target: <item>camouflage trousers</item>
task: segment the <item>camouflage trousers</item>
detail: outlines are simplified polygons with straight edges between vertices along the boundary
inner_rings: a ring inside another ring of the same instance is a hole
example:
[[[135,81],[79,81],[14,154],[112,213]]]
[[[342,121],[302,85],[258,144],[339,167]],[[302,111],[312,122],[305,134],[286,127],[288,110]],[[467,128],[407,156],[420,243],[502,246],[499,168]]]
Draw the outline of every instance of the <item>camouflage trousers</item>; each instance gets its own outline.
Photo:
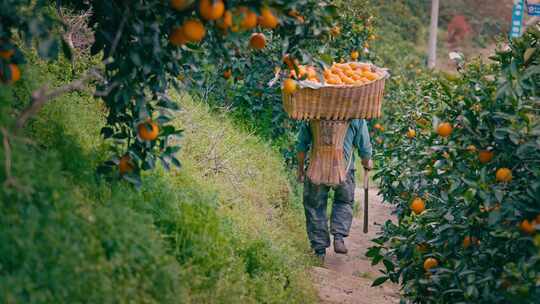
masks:
[[[354,195],[356,186],[355,181],[355,170],[351,169],[348,174],[346,182],[340,185],[333,187],[322,185],[314,185],[307,177],[304,184],[303,198],[306,220],[307,232],[312,248],[317,252],[323,251],[330,246],[330,238],[328,228],[327,207],[329,190],[334,190],[334,199],[332,207],[330,222],[330,233],[336,238],[348,237],[353,217]]]

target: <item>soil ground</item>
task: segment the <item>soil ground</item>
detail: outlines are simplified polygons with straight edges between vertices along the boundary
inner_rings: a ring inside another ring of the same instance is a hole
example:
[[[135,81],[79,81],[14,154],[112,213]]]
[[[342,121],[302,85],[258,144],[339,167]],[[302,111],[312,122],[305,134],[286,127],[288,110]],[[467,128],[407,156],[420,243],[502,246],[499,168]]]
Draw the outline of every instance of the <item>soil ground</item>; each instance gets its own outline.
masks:
[[[357,189],[356,198],[356,203],[360,205],[360,212],[353,220],[350,236],[345,241],[350,253],[346,255],[339,255],[334,253],[333,248],[328,249],[324,267],[313,267],[311,272],[319,294],[320,303],[325,304],[335,303],[346,304],[382,304],[399,303],[399,290],[398,286],[388,282],[379,287],[371,287],[373,280],[381,275],[378,269],[380,265],[372,266],[365,254],[368,248],[374,244],[370,240],[376,237],[382,223],[392,218],[390,205],[383,204],[381,199],[377,194],[378,190],[373,188],[369,190],[369,231],[366,235],[362,232],[363,222],[363,189]]]

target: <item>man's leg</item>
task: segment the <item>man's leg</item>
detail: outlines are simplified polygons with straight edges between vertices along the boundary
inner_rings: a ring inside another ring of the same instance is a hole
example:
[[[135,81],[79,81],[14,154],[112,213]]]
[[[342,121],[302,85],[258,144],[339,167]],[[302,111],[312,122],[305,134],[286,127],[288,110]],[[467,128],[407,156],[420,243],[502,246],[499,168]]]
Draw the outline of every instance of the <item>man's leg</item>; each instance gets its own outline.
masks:
[[[355,181],[355,171],[350,169],[346,182],[335,188],[334,201],[332,209],[331,226],[331,233],[334,237],[335,240],[341,240],[349,235],[351,225],[353,216],[354,194],[356,186]]]
[[[307,177],[304,186],[303,199],[306,218],[307,233],[312,247],[316,254],[322,255],[326,252],[326,248],[330,247],[330,237],[329,237],[326,211],[327,205],[329,187],[324,185],[314,185]]]

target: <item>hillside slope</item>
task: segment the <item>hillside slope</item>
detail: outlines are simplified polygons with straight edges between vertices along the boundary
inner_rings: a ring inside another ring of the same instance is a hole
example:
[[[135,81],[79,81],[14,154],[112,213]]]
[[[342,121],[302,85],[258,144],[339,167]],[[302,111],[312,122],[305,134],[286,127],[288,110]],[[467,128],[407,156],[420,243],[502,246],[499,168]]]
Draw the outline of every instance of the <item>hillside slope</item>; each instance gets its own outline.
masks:
[[[105,117],[101,104],[86,93],[74,93],[62,97],[44,108],[23,134],[8,137],[12,152],[8,160],[4,149],[0,149],[0,181],[5,181],[8,173],[14,177],[15,185],[4,185],[0,193],[0,242],[8,246],[0,246],[0,303],[84,302],[205,303],[284,303],[304,303],[314,301],[313,290],[304,272],[309,262],[299,204],[277,153],[254,136],[235,128],[226,116],[214,113],[186,96],[174,96],[183,108],[176,123],[185,129],[180,157],[184,167],[169,173],[159,169],[143,177],[144,185],[139,191],[120,181],[106,182],[95,175],[96,166],[114,152],[109,144],[101,139],[99,132]],[[13,119],[29,98],[30,91],[46,82],[53,87],[65,82],[80,68],[66,63],[47,64],[34,59],[23,72],[23,80],[13,87],[0,85],[0,125],[9,130]],[[12,170],[5,169],[8,162]]]

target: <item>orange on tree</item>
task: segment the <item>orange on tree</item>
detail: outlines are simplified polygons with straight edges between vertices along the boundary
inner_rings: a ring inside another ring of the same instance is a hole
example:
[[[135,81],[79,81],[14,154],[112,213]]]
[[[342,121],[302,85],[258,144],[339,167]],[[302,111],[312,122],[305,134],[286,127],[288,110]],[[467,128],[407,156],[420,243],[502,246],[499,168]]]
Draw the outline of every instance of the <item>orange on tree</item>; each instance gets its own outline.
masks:
[[[225,79],[229,79],[232,75],[232,71],[229,69],[228,69],[223,72],[223,76]]]
[[[225,30],[226,30],[232,26],[233,24],[233,19],[232,12],[228,10],[224,12],[223,16],[219,21],[218,19],[217,25],[220,29]]]
[[[177,46],[181,46],[187,43],[188,41],[185,35],[182,27],[174,27],[169,36],[169,41],[172,45]]]
[[[13,84],[21,79],[21,72],[19,68],[16,64],[9,64],[8,66],[10,70],[10,73],[11,75],[9,79],[6,79],[3,74],[2,76],[2,71],[0,71],[0,79],[2,79],[2,81],[8,84]]]
[[[438,135],[445,138],[451,135],[453,128],[451,124],[447,122],[443,122],[438,125],[437,130]]]
[[[261,49],[265,48],[266,44],[266,39],[263,33],[253,33],[250,39],[249,43],[250,47],[254,48],[255,49]]]
[[[374,125],[374,127],[375,129],[380,130],[382,128],[381,124],[377,123]]]
[[[259,18],[259,24],[264,28],[273,29],[277,27],[279,23],[279,19],[273,13],[270,8],[266,7],[262,9],[261,10],[261,15]]]
[[[416,135],[416,131],[413,129],[409,129],[407,132],[407,137],[410,139],[414,138]]]
[[[189,6],[193,4],[194,0],[171,0],[170,3],[171,7],[176,10],[179,11],[181,11],[189,7]]]
[[[122,175],[133,172],[134,168],[134,165],[130,156],[128,155],[124,155],[124,156],[120,158],[118,166],[119,172]]]
[[[248,30],[256,27],[258,21],[257,14],[248,8],[244,6],[240,6],[238,10],[239,12],[242,16],[242,21],[241,19],[240,27],[245,30]]]
[[[512,179],[512,173],[511,169],[507,168],[501,168],[497,170],[496,175],[496,180],[499,182],[510,182]]]
[[[182,27],[183,28],[183,32],[187,40],[191,42],[199,42],[204,38],[206,34],[206,30],[204,26],[199,20],[192,19],[185,22]]]
[[[159,132],[159,127],[157,123],[150,121],[146,121],[148,122],[140,123],[137,128],[138,130],[138,134],[141,139],[147,141],[151,141],[155,140],[158,136]]]
[[[528,234],[532,234],[536,231],[535,230],[534,222],[528,221],[530,220],[524,219],[519,225],[520,230],[525,233]]]
[[[410,206],[412,211],[417,215],[421,213],[425,210],[425,204],[424,200],[418,197],[412,201],[412,202]]]
[[[333,27],[332,27],[330,31],[332,36],[339,36],[341,33],[341,28],[337,25]]]
[[[295,92],[297,88],[297,86],[296,82],[292,79],[288,78],[289,79],[285,79],[283,83],[283,92],[286,94],[291,94]]]
[[[7,60],[9,60],[15,53],[16,52],[12,49],[8,49],[10,50],[6,50],[0,51],[0,58]]]
[[[430,257],[431,258],[427,258],[424,260],[423,267],[425,271],[429,271],[429,270],[434,268],[438,266],[439,264],[437,260],[437,259]]]
[[[353,60],[357,60],[359,57],[359,52],[357,51],[352,51],[350,57],[351,55],[351,59]]]
[[[206,20],[216,20],[222,17],[225,11],[225,5],[223,1],[221,0],[200,0],[199,5],[199,11],[202,18]]]
[[[462,244],[465,249],[470,247],[473,244],[478,244],[478,239],[475,237],[466,236],[463,240]]]
[[[494,153],[493,151],[485,150],[480,150],[478,154],[479,161],[484,164],[490,162],[492,159],[494,155]]]

